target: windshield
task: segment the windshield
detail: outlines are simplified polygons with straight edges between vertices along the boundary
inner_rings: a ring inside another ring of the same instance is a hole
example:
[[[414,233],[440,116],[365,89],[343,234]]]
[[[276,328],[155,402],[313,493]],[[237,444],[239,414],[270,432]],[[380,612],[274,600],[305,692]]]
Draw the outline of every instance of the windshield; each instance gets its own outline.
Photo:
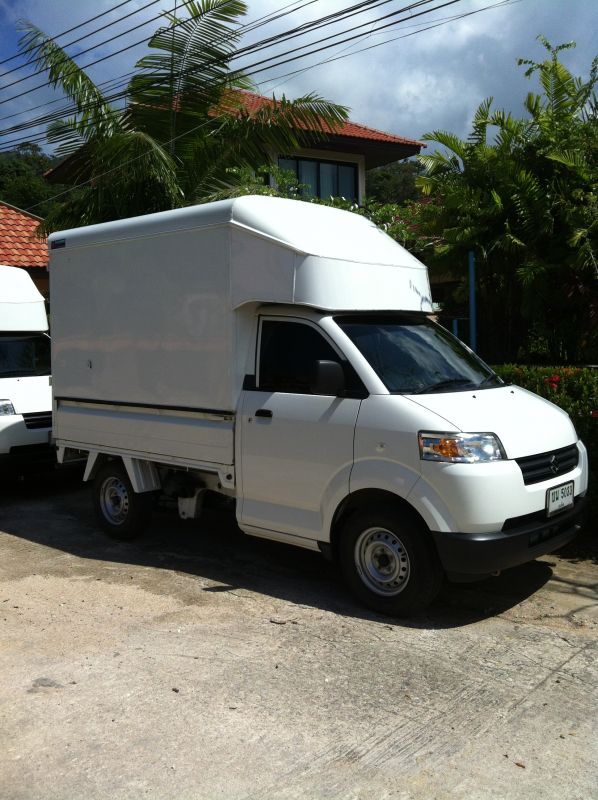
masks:
[[[50,375],[50,338],[43,334],[0,334],[0,377],[19,377],[45,375]]]
[[[502,384],[501,379],[482,361],[444,328],[425,317],[405,315],[372,315],[364,316],[335,316],[335,321],[362,353],[391,393],[412,394],[422,394],[436,392],[451,392],[494,387]]]

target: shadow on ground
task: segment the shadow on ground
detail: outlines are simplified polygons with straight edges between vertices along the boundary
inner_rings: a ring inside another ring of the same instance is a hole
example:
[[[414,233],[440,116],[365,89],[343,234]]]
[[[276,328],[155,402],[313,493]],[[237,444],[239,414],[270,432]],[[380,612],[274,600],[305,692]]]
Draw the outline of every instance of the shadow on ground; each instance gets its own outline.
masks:
[[[115,543],[98,531],[92,511],[88,487],[81,486],[79,470],[69,470],[17,482],[0,489],[1,530],[25,540],[90,561],[153,568],[203,577],[215,585],[200,588],[198,592],[219,592],[252,591],[300,605],[314,607],[341,615],[423,629],[443,629],[468,625],[499,614],[517,605],[540,589],[554,575],[549,561],[538,561],[506,571],[497,577],[470,584],[446,584],[435,602],[427,611],[407,620],[392,620],[363,609],[350,598],[332,565],[316,553],[244,535],[238,528],[231,511],[207,510],[200,520],[182,521],[173,513],[158,511],[146,535],[133,543]],[[170,581],[158,581],[146,587],[149,591],[171,593],[173,589]],[[131,577],[125,571],[106,573],[106,579],[128,581]],[[194,602],[186,593],[185,602]]]

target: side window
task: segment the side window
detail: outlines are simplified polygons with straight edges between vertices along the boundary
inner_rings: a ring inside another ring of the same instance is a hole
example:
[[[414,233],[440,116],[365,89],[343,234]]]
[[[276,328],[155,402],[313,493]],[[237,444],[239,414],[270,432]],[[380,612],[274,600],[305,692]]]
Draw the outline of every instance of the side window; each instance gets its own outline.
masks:
[[[313,379],[314,365],[317,360],[341,361],[338,354],[316,329],[304,324],[282,321],[263,321],[261,331],[261,339],[259,373],[259,388],[272,391],[293,393],[310,394],[310,385]]]

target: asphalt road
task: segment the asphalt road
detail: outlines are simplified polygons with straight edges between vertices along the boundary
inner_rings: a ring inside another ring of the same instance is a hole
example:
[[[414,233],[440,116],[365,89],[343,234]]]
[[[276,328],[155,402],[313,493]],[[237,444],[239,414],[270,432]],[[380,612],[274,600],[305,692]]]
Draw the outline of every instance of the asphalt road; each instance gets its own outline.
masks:
[[[4,800],[188,799],[265,800],[304,798],[355,800],[549,798],[585,800],[598,797],[598,563],[574,556],[575,550],[548,557],[479,584],[446,587],[430,610],[408,622],[378,617],[353,604],[330,565],[315,554],[242,536],[228,513],[213,511],[200,521],[188,522],[160,512],[145,539],[124,546],[109,541],[95,528],[87,490],[79,485],[79,476],[66,473],[0,488],[0,797]]]

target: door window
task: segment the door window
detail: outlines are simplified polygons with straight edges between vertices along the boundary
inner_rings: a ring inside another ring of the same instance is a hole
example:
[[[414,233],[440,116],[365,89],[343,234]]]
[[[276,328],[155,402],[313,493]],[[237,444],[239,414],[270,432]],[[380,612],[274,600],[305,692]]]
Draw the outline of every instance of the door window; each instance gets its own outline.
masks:
[[[311,394],[310,386],[313,382],[315,365],[318,360],[329,360],[341,363],[341,357],[319,332],[309,325],[294,322],[264,321],[261,328],[261,340],[259,370],[259,388],[263,390],[292,393]]]

